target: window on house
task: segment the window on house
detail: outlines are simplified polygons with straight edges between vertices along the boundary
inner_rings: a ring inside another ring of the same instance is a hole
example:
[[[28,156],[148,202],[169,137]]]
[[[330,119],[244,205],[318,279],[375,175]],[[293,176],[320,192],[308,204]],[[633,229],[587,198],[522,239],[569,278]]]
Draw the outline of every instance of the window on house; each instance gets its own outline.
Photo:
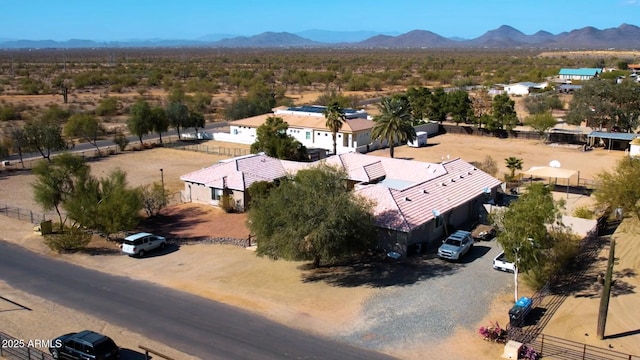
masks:
[[[311,132],[306,132],[305,137],[308,141],[309,140],[311,139]]]
[[[211,188],[211,199],[217,201],[219,201],[220,200],[223,193],[223,189]]]

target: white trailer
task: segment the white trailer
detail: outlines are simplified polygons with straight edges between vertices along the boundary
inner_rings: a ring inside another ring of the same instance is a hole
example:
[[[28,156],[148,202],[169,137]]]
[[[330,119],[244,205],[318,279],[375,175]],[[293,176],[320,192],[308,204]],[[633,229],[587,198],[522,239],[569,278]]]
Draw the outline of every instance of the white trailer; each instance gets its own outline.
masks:
[[[414,147],[418,148],[419,147],[426,146],[427,142],[428,133],[423,131],[420,131],[416,133],[416,137],[414,141],[411,141],[407,143],[409,147]]]

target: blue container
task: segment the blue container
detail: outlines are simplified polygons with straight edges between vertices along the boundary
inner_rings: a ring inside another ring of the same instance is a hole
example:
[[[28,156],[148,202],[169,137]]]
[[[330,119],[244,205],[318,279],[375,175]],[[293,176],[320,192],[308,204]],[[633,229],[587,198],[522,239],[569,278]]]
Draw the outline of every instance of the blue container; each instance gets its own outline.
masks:
[[[521,326],[525,319],[527,315],[530,311],[532,306],[532,300],[527,297],[521,297],[514,305],[509,312],[510,324],[512,326],[517,327]]]

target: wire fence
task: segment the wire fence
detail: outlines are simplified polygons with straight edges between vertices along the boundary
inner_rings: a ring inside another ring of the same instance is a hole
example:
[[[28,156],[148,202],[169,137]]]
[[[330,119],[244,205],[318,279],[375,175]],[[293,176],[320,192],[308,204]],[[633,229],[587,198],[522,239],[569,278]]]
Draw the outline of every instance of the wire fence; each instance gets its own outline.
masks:
[[[229,156],[230,157],[244,156],[250,154],[250,150],[246,148],[234,148],[219,146],[204,144],[193,144],[182,142],[173,142],[171,143],[166,143],[165,147],[189,151],[202,152],[209,154]]]
[[[18,207],[10,206],[6,204],[0,204],[0,214],[8,217],[13,218],[24,221],[28,221],[34,224],[38,224],[45,221],[54,219],[58,217],[56,213],[49,212],[47,213],[42,213],[31,210]]]

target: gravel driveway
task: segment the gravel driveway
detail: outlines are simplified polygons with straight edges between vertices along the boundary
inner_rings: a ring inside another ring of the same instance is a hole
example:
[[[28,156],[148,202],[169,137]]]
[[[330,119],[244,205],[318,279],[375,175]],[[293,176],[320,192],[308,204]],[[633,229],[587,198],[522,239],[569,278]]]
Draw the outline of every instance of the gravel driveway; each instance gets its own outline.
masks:
[[[496,292],[503,292],[513,285],[513,274],[496,271],[492,267],[492,259],[501,251],[495,239],[491,241],[476,242],[474,248],[458,263],[448,262],[437,258],[433,250],[416,261],[423,266],[431,266],[435,269],[434,274],[412,284],[401,287],[395,286],[376,295],[366,302],[363,311],[364,322],[354,331],[341,339],[357,346],[375,350],[400,346],[408,340],[434,344],[452,335],[456,327],[472,328],[486,316]]]

